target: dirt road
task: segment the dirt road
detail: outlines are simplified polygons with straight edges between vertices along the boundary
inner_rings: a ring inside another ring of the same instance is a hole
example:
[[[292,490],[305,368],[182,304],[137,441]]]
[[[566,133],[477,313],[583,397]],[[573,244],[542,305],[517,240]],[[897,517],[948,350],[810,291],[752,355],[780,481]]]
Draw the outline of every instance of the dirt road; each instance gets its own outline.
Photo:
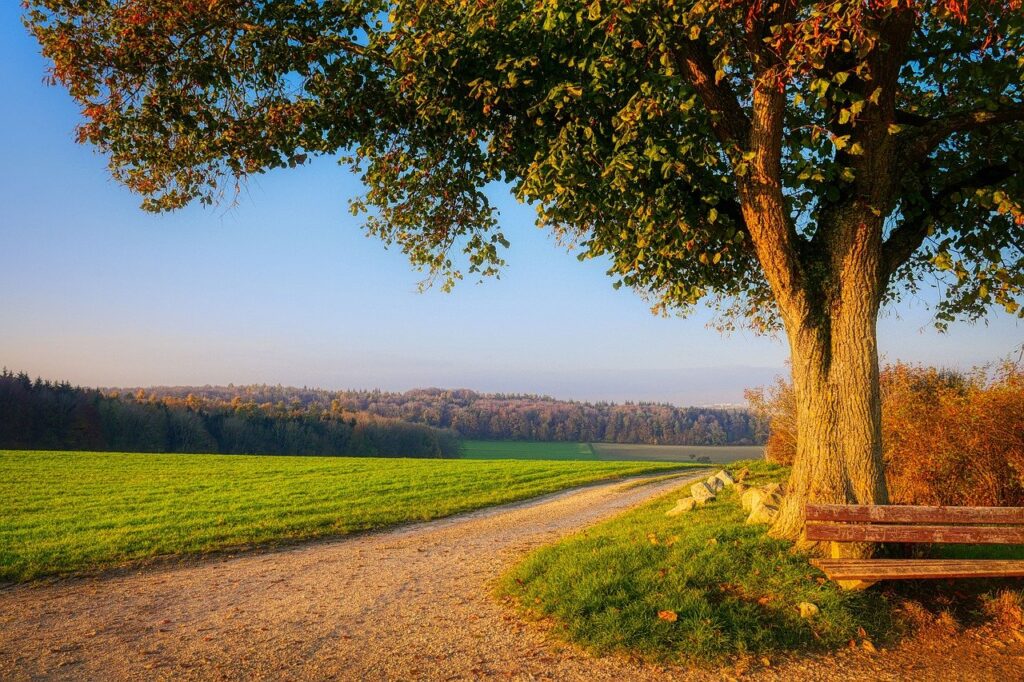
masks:
[[[270,552],[212,559],[198,564],[143,569],[128,574],[62,581],[49,585],[17,587],[0,592],[0,678],[7,679],[291,679],[460,679],[478,677],[557,677],[620,678],[624,674],[642,674],[640,668],[622,661],[596,663],[581,654],[555,655],[544,633],[519,623],[490,597],[490,583],[507,566],[530,550],[681,485],[694,477],[681,478],[630,487],[622,482],[603,484],[390,531]]]
[[[143,569],[127,573],[0,590],[0,679],[135,680],[169,679],[292,680],[495,679],[608,680],[723,679],[728,671],[667,669],[617,657],[594,658],[549,636],[542,627],[524,623],[490,596],[492,580],[526,552],[688,482],[693,475],[636,486],[620,483],[603,484],[400,529],[271,552],[208,559],[197,563]],[[957,679],[946,655],[922,663],[912,649],[887,660],[856,653],[841,654],[842,662],[828,658],[803,660],[759,673],[775,679],[899,679],[911,669],[917,678]],[[975,645],[976,656],[962,679],[993,679],[1024,664],[1013,651],[988,652]]]

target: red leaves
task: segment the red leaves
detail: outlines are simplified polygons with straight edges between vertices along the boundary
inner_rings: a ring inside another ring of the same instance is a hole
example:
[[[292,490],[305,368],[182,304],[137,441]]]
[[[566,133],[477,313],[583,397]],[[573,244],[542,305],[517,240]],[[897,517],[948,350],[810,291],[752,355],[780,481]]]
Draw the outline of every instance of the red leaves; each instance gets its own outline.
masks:
[[[943,4],[947,12],[960,21],[966,24],[968,20],[968,4],[969,0],[946,0]]]

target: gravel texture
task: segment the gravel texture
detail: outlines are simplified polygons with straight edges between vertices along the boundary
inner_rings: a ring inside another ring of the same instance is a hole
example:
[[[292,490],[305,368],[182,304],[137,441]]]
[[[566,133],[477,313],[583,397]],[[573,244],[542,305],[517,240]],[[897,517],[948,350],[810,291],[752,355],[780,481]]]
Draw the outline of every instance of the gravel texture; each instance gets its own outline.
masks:
[[[465,679],[578,680],[731,679],[736,671],[659,667],[617,656],[596,658],[553,637],[544,623],[527,623],[492,597],[492,581],[528,551],[670,490],[684,490],[699,474],[642,484],[607,483],[385,532],[307,544],[279,551],[257,552],[76,579],[11,587],[0,591],[0,679],[135,680],[191,679],[262,680],[461,680]],[[744,677],[811,680],[882,679],[950,680],[1023,679],[1024,647],[1009,641],[997,647],[956,634],[952,643],[910,643],[891,653],[842,652],[836,656],[781,662],[749,671]],[[969,663],[959,675],[949,658],[950,646],[961,648],[956,658]]]

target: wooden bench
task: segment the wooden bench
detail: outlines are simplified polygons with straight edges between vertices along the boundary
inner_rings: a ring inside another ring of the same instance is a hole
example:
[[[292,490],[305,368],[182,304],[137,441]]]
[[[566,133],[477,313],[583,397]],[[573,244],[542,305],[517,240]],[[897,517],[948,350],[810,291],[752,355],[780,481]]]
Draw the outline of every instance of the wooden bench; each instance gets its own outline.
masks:
[[[965,507],[866,505],[810,505],[806,506],[805,539],[831,543],[831,558],[814,559],[810,562],[845,589],[862,589],[881,580],[946,578],[1024,577],[1024,560],[936,559],[864,559],[842,558],[842,543],[887,543],[995,544],[1024,545],[1024,507]]]

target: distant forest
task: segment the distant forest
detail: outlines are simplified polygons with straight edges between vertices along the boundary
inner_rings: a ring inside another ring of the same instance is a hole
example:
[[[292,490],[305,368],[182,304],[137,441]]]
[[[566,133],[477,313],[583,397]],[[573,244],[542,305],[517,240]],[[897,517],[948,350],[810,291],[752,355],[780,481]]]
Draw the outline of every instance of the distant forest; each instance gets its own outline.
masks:
[[[134,393],[109,392],[32,379],[24,373],[14,374],[4,369],[0,374],[0,448],[148,452],[435,457],[458,457],[460,440],[455,432],[353,410],[323,410],[293,403],[257,404],[253,401],[182,398]]]
[[[621,403],[564,401],[545,396],[514,394],[483,394],[468,390],[419,389],[401,393],[379,391],[339,391],[259,385],[238,386],[230,385],[225,387],[160,387],[130,390],[157,399],[194,400],[197,404],[223,406],[250,405],[271,413],[288,412],[318,416],[325,414],[360,413],[453,430],[467,439],[603,442],[630,444],[715,445],[764,444],[768,434],[767,422],[746,409],[730,408],[680,407],[658,403]]]

